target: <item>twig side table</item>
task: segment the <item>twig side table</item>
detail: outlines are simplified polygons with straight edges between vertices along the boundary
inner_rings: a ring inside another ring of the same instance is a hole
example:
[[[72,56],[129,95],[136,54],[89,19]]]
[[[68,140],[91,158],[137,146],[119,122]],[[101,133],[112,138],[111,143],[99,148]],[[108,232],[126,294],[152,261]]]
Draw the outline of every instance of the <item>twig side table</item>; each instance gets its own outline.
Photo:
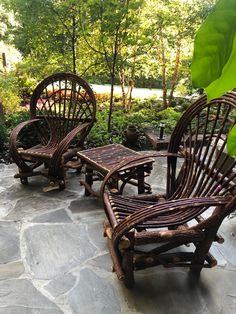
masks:
[[[139,156],[145,156],[145,154],[132,150],[119,144],[112,144],[104,146],[81,151],[77,153],[82,162],[85,166],[85,181],[81,181],[81,184],[85,186],[85,195],[87,196],[91,195],[100,196],[92,188],[93,181],[103,180],[107,173],[115,167],[118,164],[122,162],[126,159],[134,157],[134,162],[123,168],[113,174],[109,184],[109,188],[117,190],[119,194],[122,194],[124,188],[127,183],[137,186],[139,195],[145,192],[150,193],[151,191],[151,186],[145,182],[145,177],[150,175],[154,159],[149,157],[142,160],[136,161],[135,160]]]

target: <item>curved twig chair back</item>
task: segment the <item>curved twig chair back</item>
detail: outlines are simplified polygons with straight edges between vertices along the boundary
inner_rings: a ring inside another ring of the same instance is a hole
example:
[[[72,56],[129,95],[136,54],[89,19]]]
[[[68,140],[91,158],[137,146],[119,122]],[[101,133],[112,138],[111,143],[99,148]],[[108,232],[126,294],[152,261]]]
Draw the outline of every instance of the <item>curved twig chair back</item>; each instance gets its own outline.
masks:
[[[230,157],[227,153],[226,147],[227,135],[235,122],[236,114],[236,92],[230,92],[222,98],[213,100],[207,104],[206,96],[202,97],[193,104],[183,115],[177,125],[171,137],[168,150],[170,154],[179,153],[182,157],[184,161],[178,176],[176,176],[176,157],[168,157],[167,190],[167,195],[168,199],[173,199],[193,197],[200,197],[221,195],[234,195],[235,191],[236,175],[236,171],[233,170],[236,164],[235,159]]]
[[[42,128],[40,134],[43,140],[47,142],[47,145],[57,145],[68,133],[79,125],[86,122],[92,122],[95,120],[96,108],[96,104],[93,92],[87,83],[76,75],[69,73],[58,73],[46,78],[37,86],[32,95],[30,105],[30,110],[31,118],[43,118],[47,123],[47,128]],[[83,138],[80,138],[80,142],[84,139],[92,125],[88,128],[87,128],[83,135]]]
[[[199,274],[203,267],[213,267],[218,263],[209,251],[214,240],[222,244],[224,240],[217,232],[224,218],[236,209],[236,159],[231,157],[227,154],[226,147],[227,134],[235,123],[236,111],[236,92],[230,92],[218,99],[207,102],[206,95],[199,98],[182,116],[178,122],[171,136],[167,153],[167,183],[166,194],[157,194],[137,196],[131,196],[115,195],[105,191],[106,180],[108,181],[112,173],[108,174],[104,182],[102,191],[104,206],[108,221],[104,226],[107,237],[115,271],[120,279],[124,280],[127,287],[132,287],[134,283],[133,271],[159,265],[167,267],[180,266],[189,266],[195,274]],[[191,243],[194,244],[189,251],[180,252],[180,248]],[[125,165],[123,163],[112,171],[117,171]],[[156,157],[163,157],[164,153],[155,153]],[[152,244],[151,248],[144,246],[147,244]]]
[[[69,73],[57,73],[46,78],[36,87],[32,95],[30,103],[30,110],[31,120],[19,125],[13,130],[10,141],[10,148],[12,156],[19,168],[19,173],[14,177],[19,177],[22,183],[28,183],[27,178],[38,174],[42,174],[48,176],[52,184],[59,185],[61,189],[65,186],[64,177],[64,171],[65,167],[70,166],[68,162],[75,159],[77,150],[82,148],[86,137],[92,127],[95,120],[96,108],[96,102],[94,94],[88,83],[75,74]],[[17,137],[19,133],[27,124],[33,124],[39,140],[39,145],[34,146],[26,149],[18,149],[17,144]],[[48,172],[36,170],[43,162],[48,170]],[[80,165],[76,160],[78,168]]]

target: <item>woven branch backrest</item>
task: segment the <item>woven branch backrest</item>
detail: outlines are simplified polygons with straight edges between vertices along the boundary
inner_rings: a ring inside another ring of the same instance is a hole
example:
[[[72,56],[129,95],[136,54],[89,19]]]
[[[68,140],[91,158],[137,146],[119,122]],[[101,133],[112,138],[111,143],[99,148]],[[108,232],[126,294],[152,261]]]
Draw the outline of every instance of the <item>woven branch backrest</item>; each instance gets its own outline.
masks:
[[[89,85],[82,79],[75,74],[67,73],[57,73],[43,80],[36,88],[33,93],[30,106],[31,118],[40,118],[44,120],[39,131],[41,136],[44,140],[44,142],[49,140],[55,143],[59,142],[67,134],[73,129],[82,123],[87,122],[91,122],[91,127],[95,119],[96,109],[96,102],[94,94]]]
[[[174,153],[179,152],[183,157],[183,165],[176,179],[176,158],[169,158],[168,163],[167,190],[167,194],[171,199],[180,198],[187,198],[191,196],[199,196],[230,195],[232,196],[236,194],[236,159],[231,157],[227,154],[226,147],[227,134],[235,123],[236,113],[236,92],[230,92],[221,98],[213,100],[208,103],[205,96],[198,99],[183,115],[177,124],[175,129],[171,137],[168,151]]]

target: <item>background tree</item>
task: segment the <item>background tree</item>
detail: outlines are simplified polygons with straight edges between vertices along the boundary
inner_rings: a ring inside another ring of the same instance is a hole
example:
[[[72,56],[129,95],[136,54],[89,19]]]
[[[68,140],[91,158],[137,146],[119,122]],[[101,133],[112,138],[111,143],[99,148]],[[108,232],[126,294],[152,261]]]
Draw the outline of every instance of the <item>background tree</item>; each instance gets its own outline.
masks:
[[[78,5],[78,1],[70,0],[65,1],[55,0],[4,0],[8,8],[14,11],[18,24],[14,32],[14,42],[16,46],[21,52],[25,59],[29,58],[38,64],[42,64],[43,68],[46,62],[48,64],[60,64],[60,68],[66,70],[71,70],[72,72],[76,72],[76,48],[78,39],[80,35],[78,31]]]
[[[149,60],[154,59],[157,67],[157,76],[161,76],[163,95],[163,104],[165,108],[171,104],[173,97],[174,91],[180,79],[180,75],[182,66],[181,59],[183,55],[188,56],[191,58],[192,52],[192,45],[195,32],[201,23],[206,9],[211,5],[211,1],[204,2],[197,0],[161,0],[157,2],[150,0],[147,4],[144,15],[144,20],[146,24],[146,33],[149,39]],[[168,90],[170,91],[168,96]]]
[[[8,32],[13,40],[15,45],[22,53],[23,61],[19,63],[15,72],[22,94],[29,94],[39,80],[52,73],[59,71],[69,71],[76,72],[92,83],[111,83],[111,89],[108,122],[108,130],[111,131],[111,121],[113,105],[114,84],[119,82],[122,89],[122,100],[124,111],[129,111],[131,107],[132,91],[135,83],[140,87],[161,87],[163,91],[163,104],[165,108],[171,104],[174,93],[180,82],[189,82],[190,71],[189,69],[191,57],[193,38],[197,27],[211,7],[215,0],[162,0],[158,1],[154,0],[90,0],[86,1],[78,0],[3,0],[4,7],[14,12],[17,23],[13,29],[7,26]]]
[[[83,31],[84,39],[90,49],[94,52],[99,55],[102,64],[105,64],[109,72],[111,88],[108,121],[108,131],[111,132],[111,120],[113,105],[113,99],[115,79],[119,68],[122,73],[122,63],[123,65],[122,54],[123,49],[127,44],[127,39],[130,32],[135,26],[137,12],[143,1],[137,0],[129,1],[131,0],[91,0],[81,7],[81,27]]]

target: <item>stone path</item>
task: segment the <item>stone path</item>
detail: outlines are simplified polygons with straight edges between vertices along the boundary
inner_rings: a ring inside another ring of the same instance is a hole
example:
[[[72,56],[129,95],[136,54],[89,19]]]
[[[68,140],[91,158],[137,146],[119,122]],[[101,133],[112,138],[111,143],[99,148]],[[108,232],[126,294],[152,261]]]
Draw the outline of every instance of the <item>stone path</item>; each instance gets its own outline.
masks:
[[[0,165],[0,314],[57,314],[62,313],[69,314],[76,313],[83,314],[98,313],[111,314],[120,313],[175,314],[192,313],[227,314],[236,313],[236,218],[231,220],[225,220],[221,232],[226,241],[223,245],[215,245],[213,252],[219,260],[219,266],[213,269],[202,271],[201,279],[199,283],[193,281],[187,269],[171,269],[155,268],[135,273],[136,285],[132,291],[127,290],[111,271],[111,261],[108,253],[106,240],[102,235],[102,222],[105,218],[101,202],[91,197],[86,199],[83,195],[83,188],[79,186],[79,177],[73,172],[68,174],[68,186],[66,190],[59,192],[42,193],[42,189],[46,184],[46,180],[42,178],[31,178],[29,186],[24,186],[12,177],[16,171],[15,165]],[[165,181],[164,176],[165,171],[164,160],[162,160],[156,165],[150,180],[155,191],[158,187],[164,190]]]

